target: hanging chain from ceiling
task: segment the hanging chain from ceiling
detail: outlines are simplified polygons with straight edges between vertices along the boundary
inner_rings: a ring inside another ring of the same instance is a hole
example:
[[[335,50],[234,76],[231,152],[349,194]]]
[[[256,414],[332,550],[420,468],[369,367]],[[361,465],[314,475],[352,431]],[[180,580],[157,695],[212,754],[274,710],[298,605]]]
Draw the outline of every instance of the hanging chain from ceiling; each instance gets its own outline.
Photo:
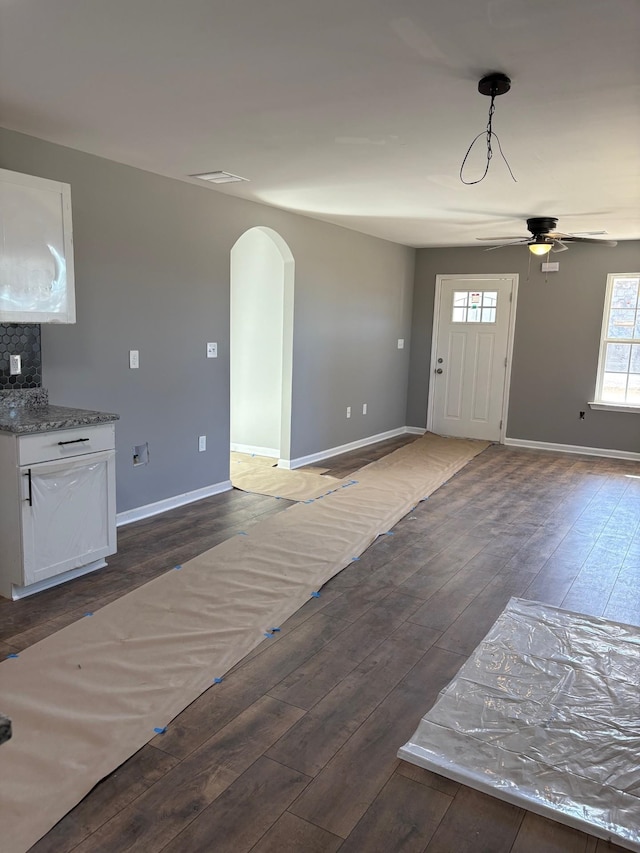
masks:
[[[495,110],[495,98],[509,90],[510,86],[510,79],[500,74],[493,74],[483,78],[478,85],[479,91],[483,94],[490,95],[491,101],[486,129],[475,137],[468,148],[461,165],[459,174],[461,182],[467,185],[477,184],[484,180],[488,173],[491,160],[493,156],[492,142],[494,138],[501,156],[505,163],[514,182],[517,182],[509,163],[503,152],[498,135],[493,130],[492,123]],[[485,168],[481,177],[476,180],[466,180],[463,173],[468,158],[474,145],[483,135],[486,136],[487,155]]]

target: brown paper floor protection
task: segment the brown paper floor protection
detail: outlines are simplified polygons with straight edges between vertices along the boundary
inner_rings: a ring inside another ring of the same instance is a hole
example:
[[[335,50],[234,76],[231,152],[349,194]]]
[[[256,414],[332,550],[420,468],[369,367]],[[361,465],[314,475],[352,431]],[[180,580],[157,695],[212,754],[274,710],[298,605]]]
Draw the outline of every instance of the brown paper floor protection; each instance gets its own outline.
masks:
[[[322,469],[317,470],[303,469],[288,470],[277,468],[275,459],[232,452],[231,457],[230,477],[233,486],[244,491],[299,501],[315,499],[341,487],[342,481],[336,478],[321,475]]]
[[[487,442],[446,439],[427,435],[360,470],[336,492],[307,504],[302,502],[266,520],[141,587],[0,664],[0,706],[13,722],[13,739],[0,747],[0,847],[3,853],[23,853],[84,797],[89,790],[150,740],[203,691],[216,688],[214,682],[263,640],[265,631],[278,626],[356,556],[486,447]]]

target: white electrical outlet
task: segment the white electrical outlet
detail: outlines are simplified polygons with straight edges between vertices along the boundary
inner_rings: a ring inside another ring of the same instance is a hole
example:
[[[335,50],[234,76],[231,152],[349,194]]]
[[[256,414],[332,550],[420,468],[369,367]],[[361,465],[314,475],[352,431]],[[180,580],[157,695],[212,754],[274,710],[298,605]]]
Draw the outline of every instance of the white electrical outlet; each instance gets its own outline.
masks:
[[[139,369],[139,350],[129,350],[129,365],[130,369]]]
[[[346,415],[347,419],[351,418],[351,408],[349,405],[346,410]]]
[[[201,435],[198,439],[198,448],[199,452],[207,451],[206,450],[206,435]]]
[[[367,404],[365,403],[363,403],[362,408],[362,414],[365,415],[367,414]]]
[[[21,374],[22,370],[21,363],[21,355],[10,355],[10,375],[17,375]]]
[[[208,342],[206,347],[207,358],[217,358],[217,342]]]
[[[397,346],[398,349],[404,349],[404,339],[398,339]]]

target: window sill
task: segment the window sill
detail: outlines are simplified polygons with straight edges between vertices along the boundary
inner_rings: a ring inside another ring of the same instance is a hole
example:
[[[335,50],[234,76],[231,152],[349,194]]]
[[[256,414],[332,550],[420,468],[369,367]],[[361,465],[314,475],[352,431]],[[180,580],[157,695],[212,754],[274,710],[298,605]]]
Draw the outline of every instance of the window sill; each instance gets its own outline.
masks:
[[[588,402],[588,404],[591,409],[600,410],[622,412],[640,413],[640,405],[626,404],[595,402]]]

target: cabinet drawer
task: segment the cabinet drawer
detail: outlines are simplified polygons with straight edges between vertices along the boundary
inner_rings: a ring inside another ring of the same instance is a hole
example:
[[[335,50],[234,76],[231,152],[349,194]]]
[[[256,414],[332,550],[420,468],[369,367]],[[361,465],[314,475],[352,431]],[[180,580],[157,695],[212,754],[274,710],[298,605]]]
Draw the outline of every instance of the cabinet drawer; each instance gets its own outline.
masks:
[[[113,423],[109,423],[20,436],[18,446],[19,465],[23,466],[73,457],[95,452],[113,449],[115,445],[115,427]]]

